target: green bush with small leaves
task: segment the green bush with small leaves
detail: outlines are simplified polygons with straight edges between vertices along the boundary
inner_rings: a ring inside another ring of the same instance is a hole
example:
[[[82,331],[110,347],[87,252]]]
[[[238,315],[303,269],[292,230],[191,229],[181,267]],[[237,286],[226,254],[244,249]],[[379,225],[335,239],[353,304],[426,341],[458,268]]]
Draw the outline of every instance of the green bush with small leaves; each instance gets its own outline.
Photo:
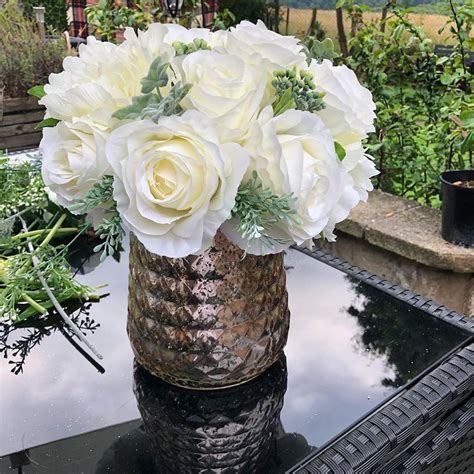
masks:
[[[46,83],[50,72],[60,72],[62,68],[62,62],[65,54],[62,39],[52,39],[45,43],[40,39],[36,25],[25,13],[16,0],[9,0],[4,6],[0,7],[0,87],[5,98],[22,97],[27,96],[27,91],[34,85]]]
[[[454,168],[461,169],[473,167],[474,123],[473,77],[464,61],[469,50],[473,48],[473,40],[469,35],[473,25],[474,11],[473,7],[452,5],[450,20],[446,26],[456,42],[449,56],[439,57],[434,51],[434,44],[425,36],[422,27],[413,26],[408,16],[412,9],[402,10],[396,7],[389,10],[384,33],[379,22],[361,25],[357,33],[349,42],[349,56],[344,61],[356,71],[360,79],[371,91],[377,106],[376,133],[369,138],[368,147],[381,174],[374,180],[377,188],[436,207],[440,207],[439,174],[445,170]]]

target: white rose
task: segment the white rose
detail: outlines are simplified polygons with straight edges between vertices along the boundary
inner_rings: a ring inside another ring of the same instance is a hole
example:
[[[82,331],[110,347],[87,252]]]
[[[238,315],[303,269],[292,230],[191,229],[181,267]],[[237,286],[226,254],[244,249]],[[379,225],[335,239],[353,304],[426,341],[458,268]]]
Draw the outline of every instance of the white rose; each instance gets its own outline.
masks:
[[[167,62],[175,55],[174,48],[164,39],[171,34],[167,25],[153,24],[144,32],[135,33],[133,29],[127,28],[124,34],[125,40],[119,47],[107,42],[98,42],[94,37],[88,37],[86,45],[81,45],[78,57],[65,59],[63,63],[64,71],[58,74],[50,74],[49,83],[45,87],[46,96],[41,99],[40,103],[45,106],[49,117],[70,121],[74,118],[85,117],[97,111],[107,111],[109,126],[112,121],[111,116],[118,109],[130,104],[133,96],[141,94],[141,79],[147,75],[152,62],[160,55]]]
[[[224,221],[230,217],[239,185],[248,165],[248,154],[236,143],[220,144],[215,128],[205,116],[195,111],[188,111],[181,116],[164,117],[156,124],[149,120],[133,122],[118,128],[111,135],[107,143],[106,153],[115,173],[114,194],[118,210],[124,222],[149,251],[168,257],[178,258],[202,251],[211,245],[216,232]]]
[[[263,22],[259,20],[256,25],[248,21],[243,21],[235,27],[233,27],[227,32],[217,32],[214,41],[216,49],[241,57],[246,61],[268,71],[272,71],[276,69],[291,69],[294,65],[303,67],[306,57],[303,51],[303,47],[299,40],[291,36],[284,36],[267,29]]]
[[[368,192],[374,189],[370,178],[371,178],[379,174],[379,172],[376,168],[373,159],[370,155],[366,154],[361,142],[345,145],[346,155],[342,162],[343,166],[351,177],[353,182],[354,189],[357,191],[360,200],[366,202],[368,198]]]
[[[93,185],[105,174],[109,172],[110,168],[105,158],[105,137],[86,121],[78,120],[73,123],[69,122],[62,122],[53,128],[44,128],[40,149],[43,156],[42,161],[42,174],[45,185],[56,194],[57,200],[61,205],[68,207],[77,199],[84,198]]]
[[[64,92],[75,86],[99,80],[101,75],[101,66],[105,58],[109,58],[118,47],[112,43],[99,41],[91,36],[87,38],[87,44],[81,44],[79,47],[79,56],[67,56],[63,61],[63,71],[59,73],[52,73],[49,77],[49,84],[45,84],[45,92],[48,94]]]
[[[359,196],[354,187],[352,178],[342,166],[340,178],[340,184],[336,198],[336,200],[329,214],[327,223],[322,232],[323,237],[329,241],[334,242],[336,238],[334,231],[336,224],[344,220],[348,217],[350,212],[359,202]],[[308,239],[305,244],[311,247],[312,243],[311,239]]]
[[[333,66],[329,60],[325,60],[320,64],[313,60],[308,69],[313,75],[313,80],[316,86],[316,90],[325,94],[323,100],[327,107],[317,113],[331,132],[336,141],[344,145],[356,142],[366,137],[368,133],[374,131],[375,107],[370,91],[360,84],[354,72],[345,66]]]
[[[288,226],[281,223],[273,229],[272,236],[282,238],[286,235],[289,240],[302,244],[320,234],[328,224],[330,217],[338,203],[344,190],[344,170],[335,152],[333,139],[329,131],[318,117],[308,112],[290,110],[276,117],[272,117],[271,109],[267,108],[262,113],[256,125],[261,131],[250,135],[244,146],[252,152],[250,170],[256,170],[262,180],[264,187],[270,188],[277,196],[292,193],[296,199],[295,206],[300,222]],[[234,218],[223,226],[223,230],[235,243],[248,251],[256,254],[275,253],[289,246],[289,243],[285,245],[277,245],[271,249],[264,248],[257,242],[245,242],[235,230],[236,222]],[[260,132],[261,146],[257,141]]]
[[[351,210],[361,201],[367,201],[368,195],[368,191],[373,191],[373,186],[370,178],[380,173],[376,169],[371,157],[365,153],[361,141],[345,146],[346,155],[342,161],[342,165],[345,171],[343,178],[344,184],[338,201],[330,215],[328,223],[323,231],[323,236],[329,241],[335,241],[336,237],[334,231],[336,224],[343,221],[348,217]]]
[[[184,109],[196,109],[215,121],[221,127],[238,131],[240,135],[244,134],[252,121],[257,115],[260,109],[266,82],[265,76],[260,73],[258,69],[246,63],[237,56],[221,54],[213,51],[202,50],[188,55],[180,62],[181,82],[191,84],[191,89],[181,103]]]

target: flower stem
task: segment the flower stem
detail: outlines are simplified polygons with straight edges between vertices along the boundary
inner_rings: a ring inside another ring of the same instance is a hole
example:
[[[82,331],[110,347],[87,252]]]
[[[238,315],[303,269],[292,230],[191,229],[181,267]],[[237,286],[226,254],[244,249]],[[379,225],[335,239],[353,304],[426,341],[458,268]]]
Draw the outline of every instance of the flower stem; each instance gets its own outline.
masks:
[[[47,232],[51,231],[53,229],[39,229],[32,231],[24,232],[16,235],[11,238],[12,241],[14,241],[26,238],[36,238]],[[57,230],[55,235],[66,235],[73,234],[79,231],[79,228],[75,227],[70,227],[68,228],[61,228]]]
[[[43,306],[38,303],[26,293],[22,293],[21,297],[33,308],[41,314],[43,314],[47,313],[47,309]]]
[[[60,216],[60,217],[41,244],[39,246],[40,248],[44,247],[52,240],[56,233],[59,229],[66,218],[68,214],[64,214]]]

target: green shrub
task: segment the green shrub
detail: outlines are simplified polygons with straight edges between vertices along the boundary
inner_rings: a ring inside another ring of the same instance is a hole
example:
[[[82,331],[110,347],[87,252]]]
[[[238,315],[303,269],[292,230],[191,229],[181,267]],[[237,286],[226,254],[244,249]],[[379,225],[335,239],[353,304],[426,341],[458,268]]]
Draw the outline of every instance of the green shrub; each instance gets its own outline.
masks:
[[[4,97],[22,97],[27,95],[27,90],[34,85],[45,83],[49,74],[53,72],[59,72],[62,68],[62,62],[64,55],[63,43],[61,39],[53,40],[43,43],[39,37],[35,23],[25,15],[16,0],[9,0],[0,10],[0,87],[3,91]]]
[[[236,24],[243,20],[248,20],[255,23],[260,19],[260,20],[264,21],[266,17],[266,11],[265,0],[219,0],[219,7],[221,10],[228,9],[235,17],[235,22]]]
[[[67,4],[65,0],[24,0],[23,3],[26,12],[33,18],[33,7],[40,6],[45,7],[45,22],[47,30],[62,33],[68,29],[67,12]]]
[[[454,8],[448,28],[457,44],[449,57],[440,58],[434,53],[431,41],[425,36],[422,27],[416,27],[409,21],[408,12],[395,7],[388,14],[385,33],[381,32],[380,23],[363,24],[361,28],[349,42],[349,56],[346,60],[373,94],[377,107],[376,134],[369,139],[368,147],[381,173],[375,181],[378,188],[436,207],[440,206],[439,185],[439,174],[446,169],[473,167],[472,153],[474,140],[474,102],[471,94],[473,77],[464,65],[462,60],[473,41],[469,37],[473,22],[473,10],[466,7]]]

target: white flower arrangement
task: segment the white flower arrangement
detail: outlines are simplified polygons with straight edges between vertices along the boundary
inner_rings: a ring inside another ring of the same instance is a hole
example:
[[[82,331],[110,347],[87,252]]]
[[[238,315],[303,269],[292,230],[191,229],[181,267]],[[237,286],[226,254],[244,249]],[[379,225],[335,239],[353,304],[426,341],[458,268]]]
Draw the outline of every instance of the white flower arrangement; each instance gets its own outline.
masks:
[[[43,155],[42,172],[44,181],[62,205],[75,213],[91,213],[102,218],[96,229],[104,241],[99,247],[104,256],[115,251],[123,234],[122,225],[130,229],[149,251],[164,256],[177,258],[199,253],[210,247],[218,229],[246,252],[259,255],[279,252],[294,243],[311,245],[314,237],[334,238],[334,228],[373,189],[370,180],[377,172],[371,158],[364,152],[363,141],[374,129],[375,107],[370,92],[360,85],[354,73],[345,66],[335,66],[328,60],[319,61],[309,57],[297,39],[272,33],[262,24],[243,23],[227,31],[211,32],[205,29],[186,29],[177,25],[152,24],[144,33],[126,29],[124,43],[117,45],[98,41],[91,37],[79,50],[79,56],[65,58],[63,72],[51,75],[40,101],[47,109],[44,134],[40,147]]]

